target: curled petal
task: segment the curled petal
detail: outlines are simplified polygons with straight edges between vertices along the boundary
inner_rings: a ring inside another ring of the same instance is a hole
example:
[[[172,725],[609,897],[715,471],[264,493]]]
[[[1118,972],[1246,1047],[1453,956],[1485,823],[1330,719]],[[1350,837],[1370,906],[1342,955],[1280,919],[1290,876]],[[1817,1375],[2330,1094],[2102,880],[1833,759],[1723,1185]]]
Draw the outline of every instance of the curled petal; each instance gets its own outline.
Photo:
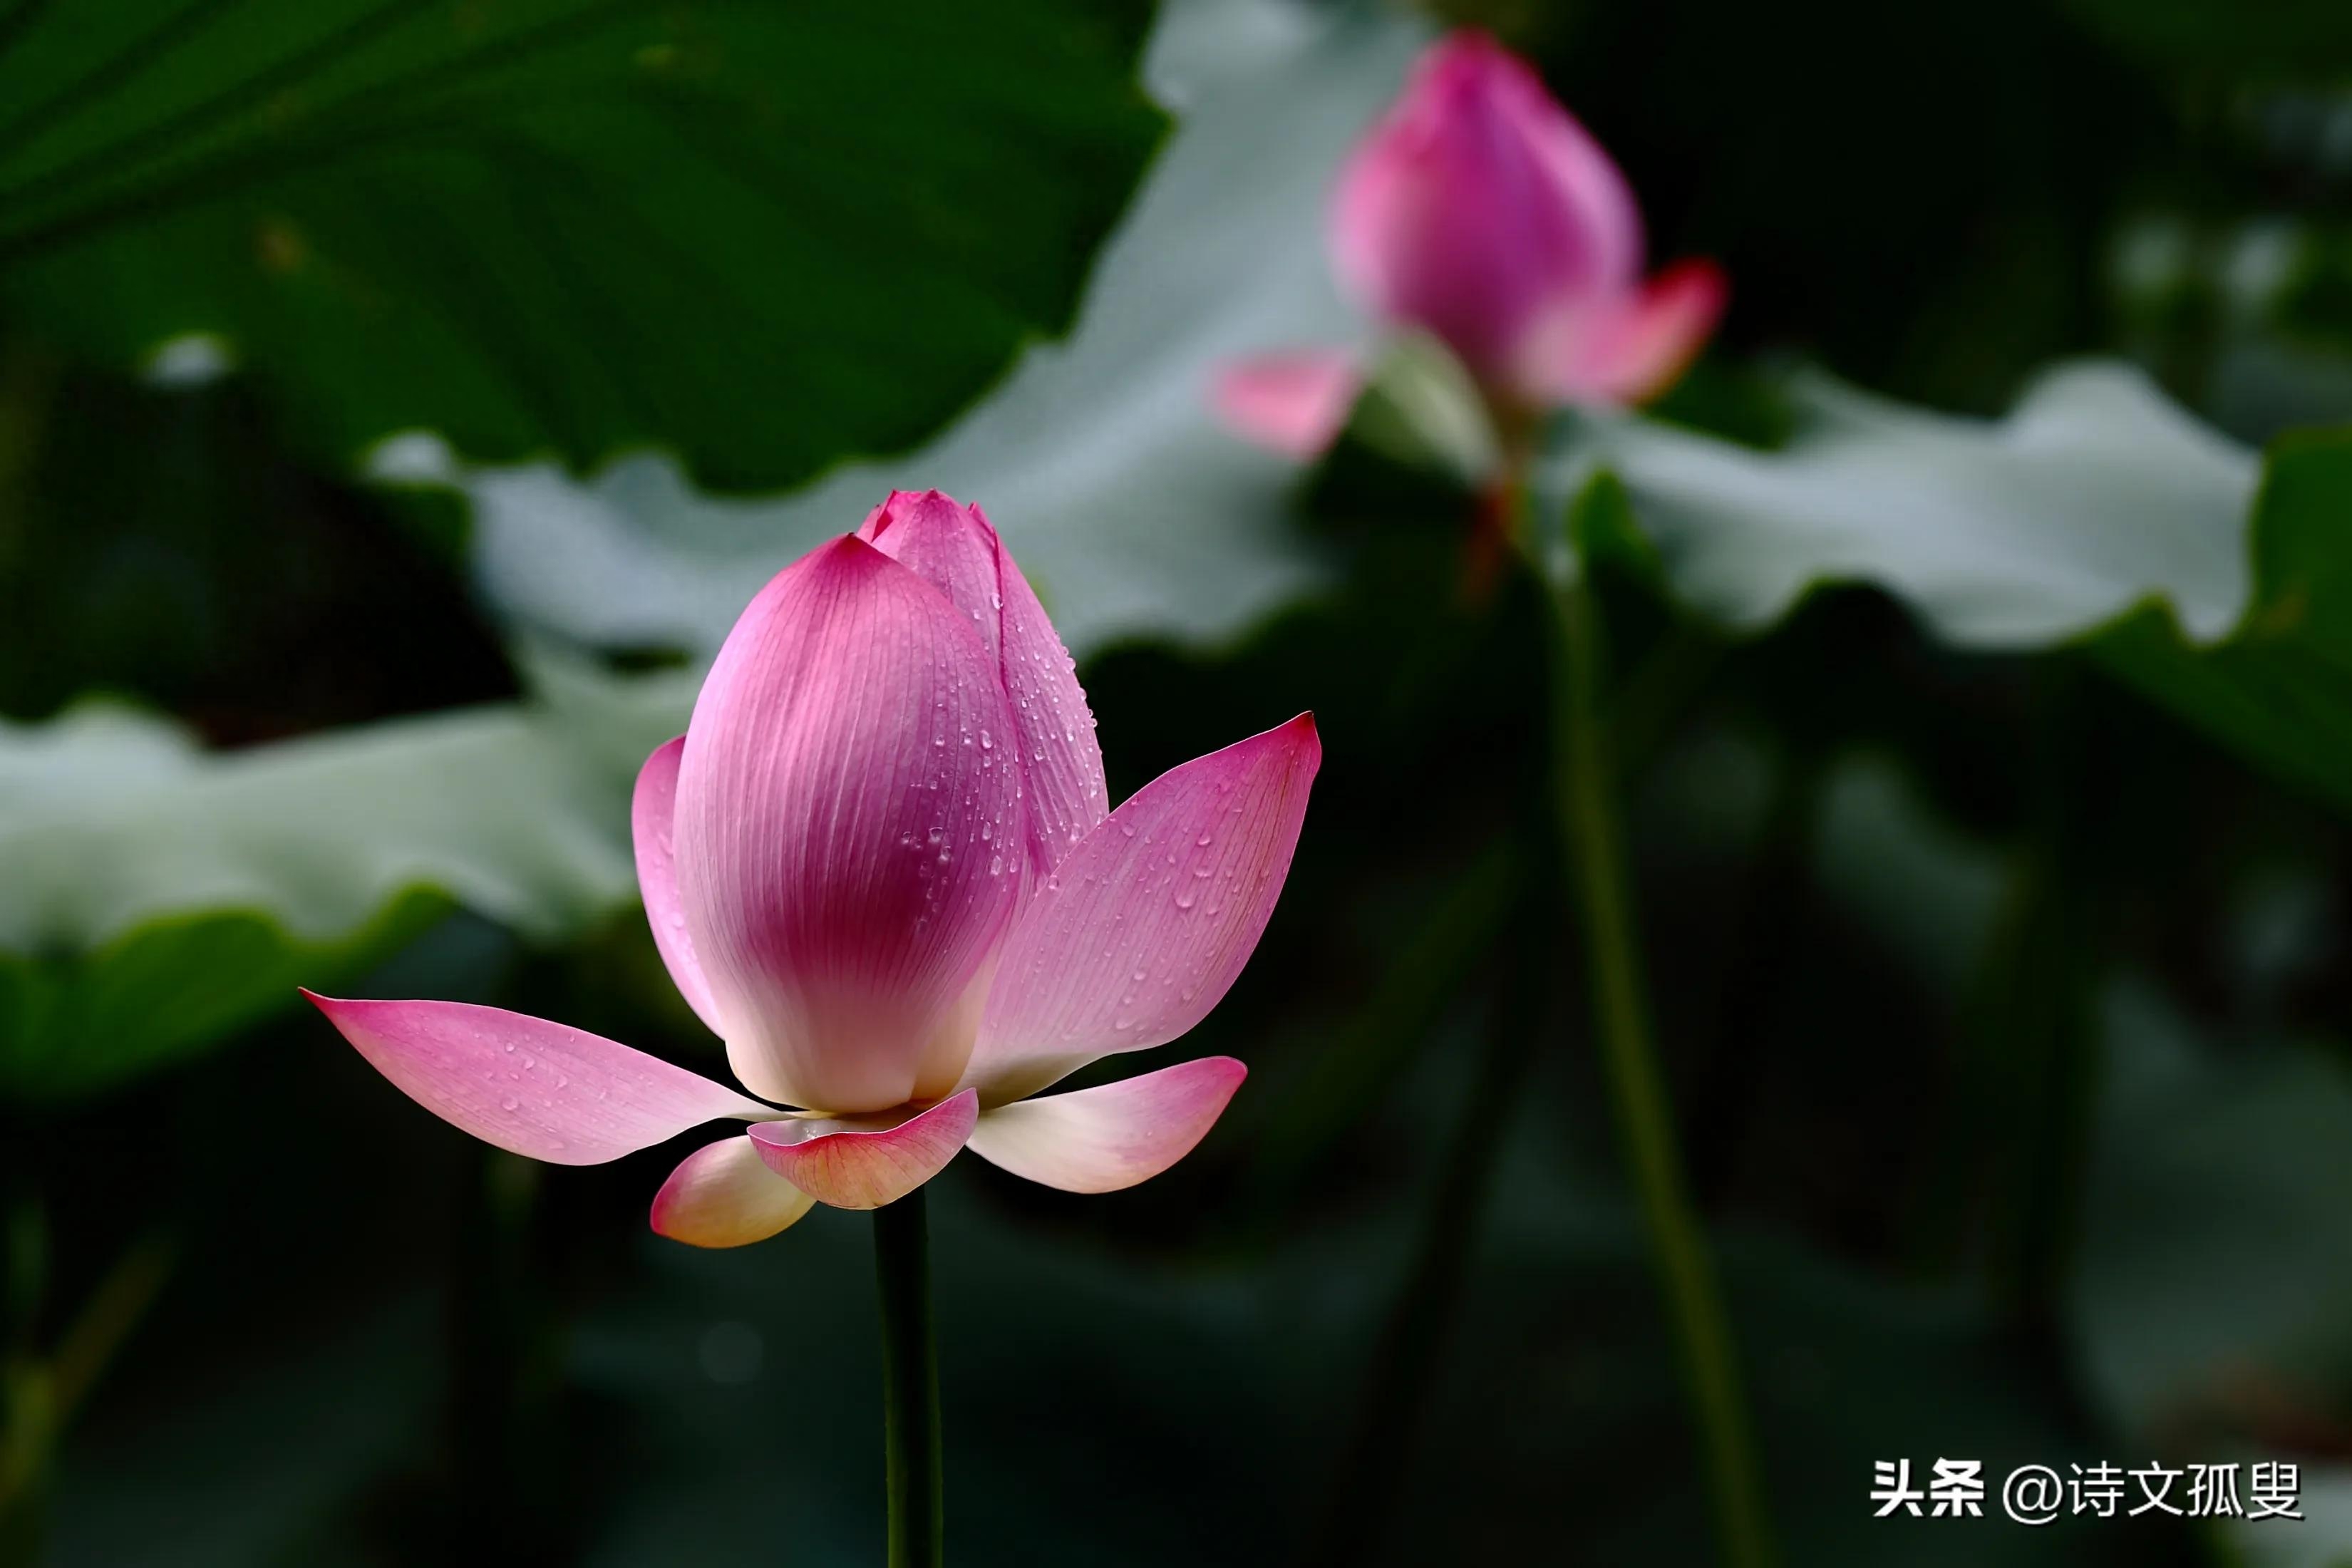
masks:
[[[934,1177],[966,1142],[976,1121],[977,1096],[967,1089],[919,1111],[899,1110],[854,1118],[796,1118],[762,1122],[751,1129],[751,1141],[770,1169],[818,1201],[845,1209],[872,1209],[899,1199]]]
[[[1228,1057],[1192,1061],[1097,1088],[1017,1101],[982,1112],[969,1142],[972,1151],[1004,1170],[1048,1186],[1078,1193],[1102,1193],[1129,1187],[1165,1171],[1192,1150],[1215,1122],[1247,1074],[1244,1064]]]
[[[1437,43],[1419,62],[1402,99],[1353,154],[1340,179],[1330,220],[1334,263],[1343,281],[1375,312],[1436,332],[1482,380],[1503,381],[1519,360],[1523,335],[1541,314],[1563,298],[1609,297],[1630,289],[1638,276],[1643,242],[1638,209],[1622,176],[1602,149],[1549,94],[1534,72],[1483,35],[1460,31]]]
[[[857,531],[862,538],[939,589],[972,621],[998,668],[1014,737],[1007,741],[1021,767],[1030,867],[1041,878],[1076,841],[1108,815],[1107,789],[1095,723],[1069,655],[1032,589],[978,505],[962,506],[936,489],[919,494],[895,490]]]
[[[880,1110],[950,1091],[968,1055],[976,1008],[969,1005],[1012,915],[1023,879],[1018,847],[992,848],[999,834],[1022,842],[1021,792],[1006,704],[993,661],[971,622],[919,575],[855,537],[815,550],[768,584],[732,629],[706,680],[688,729],[677,782],[674,841],[679,903],[737,1074],[752,1089],[792,1103],[848,1112]]]
[[[634,790],[632,815],[633,842],[643,901],[656,947],[676,987],[698,1016],[716,1034],[722,1030],[708,984],[692,948],[676,881],[673,837],[673,816],[677,772],[686,740],[681,735],[655,751],[642,768]]]
[[[651,1205],[651,1228],[666,1237],[700,1247],[732,1247],[767,1239],[793,1225],[814,1206],[814,1200],[769,1168],[748,1135],[736,1135],[709,1145],[688,1156],[663,1184]]]
[[[709,1120],[772,1116],[773,1110],[719,1084],[640,1051],[567,1026],[492,1007],[454,1002],[341,1000],[302,992],[378,1070],[412,1099],[466,1132],[518,1154],[562,1164],[600,1163],[657,1142]]]
[[[1154,1047],[1184,1034],[1213,1008],[1237,977],[1271,915],[1295,849],[1321,750],[1311,714],[1171,770],[1139,791],[1076,847],[1024,908],[1007,941],[966,1079],[992,1107],[1025,1097],[1099,1056]]]
[[[1223,423],[1236,434],[1282,455],[1303,460],[1317,457],[1330,446],[1345,425],[1363,381],[1352,355],[1341,350],[1305,350],[1269,354],[1230,364],[1220,373],[1213,393],[1213,405]]]
[[[1601,304],[1580,304],[1564,310],[1531,335],[1524,383],[1544,401],[1634,404],[1661,394],[1676,380],[1715,330],[1727,300],[1727,284],[1720,268],[1706,260],[1689,260],[1663,270],[1641,289]]]

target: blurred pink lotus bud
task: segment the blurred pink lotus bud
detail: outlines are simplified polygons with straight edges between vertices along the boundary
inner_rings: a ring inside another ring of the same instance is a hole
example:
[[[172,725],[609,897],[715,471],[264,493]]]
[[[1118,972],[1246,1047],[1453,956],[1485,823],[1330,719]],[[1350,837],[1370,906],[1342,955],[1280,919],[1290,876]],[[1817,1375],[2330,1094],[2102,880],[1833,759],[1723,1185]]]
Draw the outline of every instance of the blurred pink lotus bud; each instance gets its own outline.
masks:
[[[605,1162],[717,1117],[751,1124],[687,1159],[655,1200],[655,1229],[699,1246],[732,1246],[774,1235],[817,1203],[872,1208],[913,1192],[967,1144],[1006,1170],[1067,1191],[1111,1191],[1164,1171],[1206,1134],[1244,1075],[1238,1061],[1210,1058],[1076,1093],[1029,1098],[1091,1060],[1173,1040],[1205,1016],[1234,981],[1270,916],[1294,850],[1321,748],[1309,715],[1171,771],[1110,812],[1092,718],[1071,661],[1034,594],[981,511],[937,493],[895,493],[859,528],[787,567],[745,609],[708,675],[686,734],[656,750],[639,774],[633,815],[639,879],[656,943],[683,998],[723,1041],[737,1078],[782,1110],[620,1044],[518,1013],[454,1003],[311,1000],[394,1084],[459,1128],[515,1152],[566,1164]]]
[[[1335,270],[1349,293],[1385,321],[1427,331],[1444,342],[1503,411],[1572,403],[1628,404],[1669,386],[1711,332],[1725,305],[1726,281],[1711,262],[1684,262],[1645,279],[1641,216],[1620,170],[1526,65],[1479,32],[1457,32],[1436,43],[1418,62],[1402,98],[1358,146],[1341,174],[1330,217]],[[1328,355],[1291,352],[1231,367],[1220,380],[1216,405],[1231,426],[1260,443],[1292,454],[1319,450],[1335,435],[1347,412],[1335,389],[1354,384]]]

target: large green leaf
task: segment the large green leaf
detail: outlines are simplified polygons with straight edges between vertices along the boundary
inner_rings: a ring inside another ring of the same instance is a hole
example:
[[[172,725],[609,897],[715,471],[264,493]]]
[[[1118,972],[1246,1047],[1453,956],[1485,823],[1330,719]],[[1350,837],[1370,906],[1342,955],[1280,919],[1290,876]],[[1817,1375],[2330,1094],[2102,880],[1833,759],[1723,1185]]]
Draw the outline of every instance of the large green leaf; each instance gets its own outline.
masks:
[[[1289,341],[1346,336],[1352,321],[1329,285],[1319,230],[1324,185],[1349,136],[1392,90],[1421,33],[1391,19],[1318,20],[1265,0],[1177,6],[1153,47],[1153,81],[1191,117],[1103,264],[1076,342],[1034,354],[1004,389],[919,459],[890,470],[854,469],[780,504],[726,503],[698,496],[667,459],[635,458],[583,487],[550,467],[470,472],[480,579],[516,621],[597,643],[710,650],[760,582],[821,537],[853,526],[889,483],[942,484],[988,503],[1079,649],[1130,631],[1211,634],[1233,628],[1320,580],[1315,557],[1283,516],[1294,467],[1227,437],[1210,421],[1204,391],[1222,357]],[[542,940],[563,936],[629,899],[626,787],[647,750],[683,725],[691,678],[554,679],[541,660],[539,702],[383,725],[211,757],[158,721],[90,713],[0,736],[8,808],[0,843],[0,995],[9,1000],[0,1086],[17,1095],[81,1093],[194,1050],[282,1005],[297,981],[323,985],[373,960],[452,900]],[[393,468],[420,450],[412,439],[389,449]]]
[[[326,985],[355,973],[455,903],[546,941],[625,905],[635,889],[626,830],[628,790],[638,761],[684,723],[688,691],[671,677],[623,686],[575,677],[551,679],[541,701],[397,721],[227,753],[207,753],[171,722],[118,708],[84,705],[45,725],[0,724],[0,1096],[52,1099],[92,1091],[203,1047],[290,1001],[295,984]]]
[[[2161,616],[2144,612],[2114,627],[2093,646],[2111,668],[2274,773],[2345,809],[2352,809],[2352,430],[2285,436],[2273,446],[2252,529],[2255,584],[2252,602],[2232,637],[2214,647],[2196,647]]]
[[[1365,329],[1337,297],[1321,233],[1328,183],[1349,141],[1392,93],[1423,31],[1399,17],[1315,15],[1265,0],[1185,0],[1170,7],[1147,62],[1153,89],[1182,115],[1181,127],[1101,261],[1071,342],[1033,353],[1003,387],[931,446],[903,461],[846,469],[811,489],[772,502],[730,503],[700,497],[666,458],[635,458],[581,485],[551,466],[458,473],[476,507],[477,571],[490,598],[520,621],[606,646],[667,646],[707,654],[765,577],[826,535],[852,529],[891,486],[937,487],[985,505],[1080,655],[1120,636],[1223,637],[1324,580],[1317,555],[1288,521],[1283,502],[1297,466],[1244,445],[1212,420],[1206,393],[1225,359],[1271,347],[1360,339]],[[421,479],[452,474],[445,453],[407,444],[383,455],[386,470]]]
[[[2352,808],[2352,430],[2289,433],[2258,458],[2168,404],[2136,370],[2083,363],[2045,375],[2005,421],[1989,424],[1909,410],[1810,376],[1790,389],[1801,427],[1787,446],[1769,451],[1639,418],[1585,421],[1552,478],[1571,483],[1599,462],[1620,477],[1641,524],[1658,546],[1672,593],[1703,615],[1742,632],[1771,626],[1815,586],[1862,581],[1895,595],[1943,642],[1964,648],[2016,652],[2083,645],[2129,682],[2271,772],[2342,807]]]
[[[1943,641],[1972,648],[2036,648],[2081,637],[2150,598],[2165,601],[2193,637],[2209,643],[2229,632],[2248,598],[2244,520],[2258,480],[2255,458],[2169,405],[2138,372],[2117,364],[2076,364],[2045,374],[2007,419],[1995,423],[1940,416],[1866,395],[1818,374],[1799,375],[1789,389],[1800,430],[1783,448],[1766,452],[1651,420],[1592,421],[1579,461],[1598,457],[1623,480],[1643,525],[1658,545],[1675,593],[1690,605],[1735,629],[1758,630],[1780,619],[1813,586],[1842,582],[1873,583],[1904,599]]]
[[[803,479],[845,455],[903,448],[934,430],[994,378],[1025,339],[1065,326],[1094,248],[1122,207],[1163,126],[1132,78],[1146,6],[1045,0],[991,5],[735,0],[509,0],[466,5],[298,0],[21,0],[0,15],[0,294],[19,323],[123,363],[180,333],[212,332],[284,391],[283,404],[339,457],[397,428],[435,426],[469,453],[509,459],[549,450],[583,466],[631,445],[675,444],[697,473],[723,487],[771,486]]]

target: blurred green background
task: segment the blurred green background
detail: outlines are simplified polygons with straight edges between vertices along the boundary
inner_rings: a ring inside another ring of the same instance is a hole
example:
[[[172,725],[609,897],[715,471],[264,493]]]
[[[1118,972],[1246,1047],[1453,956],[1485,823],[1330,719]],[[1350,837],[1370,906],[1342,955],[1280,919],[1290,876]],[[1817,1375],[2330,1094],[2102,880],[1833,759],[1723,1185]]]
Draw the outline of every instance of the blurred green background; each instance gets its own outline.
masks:
[[[644,1209],[678,1150],[556,1171],[478,1148],[396,1094],[297,1001],[292,987],[497,1002],[717,1070],[721,1054],[670,990],[634,900],[626,790],[646,751],[681,728],[703,660],[761,581],[904,483],[983,503],[1080,658],[1117,797],[1176,763],[1313,708],[1328,751],[1288,891],[1249,971],[1185,1050],[1242,1057],[1254,1076],[1200,1152],[1143,1188],[1083,1200],[960,1159],[934,1186],[951,1554],[961,1563],[1713,1562],[1696,1451],[1600,1076],[1552,826],[1542,595],[1523,568],[1465,569],[1470,500],[1446,459],[1444,369],[1394,352],[1337,453],[1307,474],[1218,431],[1204,390],[1233,355],[1373,334],[1328,281],[1321,209],[1337,163],[1441,25],[1473,21],[1522,49],[1629,172],[1659,257],[1715,256],[1733,282],[1722,338],[1651,418],[1564,420],[1546,455],[1546,506],[1595,520],[1643,928],[1685,1162],[1723,1274],[1787,1563],[2352,1563],[2352,12],[2297,2],[1465,4],[1438,14],[1273,0],[841,5],[16,0],[0,5],[0,1169],[6,1206],[5,1551],[56,1565],[866,1563],[882,1549],[879,1373],[865,1221],[824,1209],[770,1245],[704,1255],[652,1237]],[[1874,1460],[2013,1464],[2299,1463],[2305,1521],[1873,1520]]]

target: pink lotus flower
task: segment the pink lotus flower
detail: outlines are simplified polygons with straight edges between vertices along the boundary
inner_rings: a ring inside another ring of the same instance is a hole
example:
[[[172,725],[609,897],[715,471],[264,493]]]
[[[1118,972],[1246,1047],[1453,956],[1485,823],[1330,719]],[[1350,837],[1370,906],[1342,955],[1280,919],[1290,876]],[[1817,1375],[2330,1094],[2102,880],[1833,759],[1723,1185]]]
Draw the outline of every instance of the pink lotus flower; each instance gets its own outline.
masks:
[[[1707,261],[1685,261],[1644,280],[1641,215],[1620,170],[1526,65],[1480,33],[1463,31],[1442,39],[1419,60],[1402,99],[1357,149],[1341,174],[1330,218],[1333,263],[1347,290],[1384,321],[1433,332],[1452,349],[1505,416],[1566,403],[1637,403],[1670,385],[1714,328],[1727,292],[1721,271]],[[1359,390],[1362,372],[1344,351],[1306,350],[1271,355],[1230,366],[1214,389],[1217,410],[1238,433],[1286,454],[1311,458],[1335,438]]]
[[[1205,1058],[1090,1089],[1038,1097],[1038,1091],[1097,1058],[1172,1041],[1205,1016],[1234,981],[1271,915],[1294,851],[1321,749],[1310,714],[1170,771],[1110,812],[1093,721],[1068,654],[982,512],[936,493],[892,495],[856,532],[817,549],[773,578],[732,628],[702,689],[687,732],[652,753],[635,788],[634,833],[641,890],[660,953],[686,1002],[725,1043],[733,1072],[760,1100],[583,1030],[495,1008],[437,1001],[312,1000],[368,1060],[407,1094],[458,1128],[513,1152],[563,1164],[606,1162],[713,1119],[750,1123],[685,1159],[653,1202],[654,1229],[698,1247],[740,1246],[781,1232],[817,1203],[873,1209],[915,1191],[966,1146],[1014,1174],[1073,1192],[1114,1191],[1159,1173],[1193,1149],[1245,1076],[1239,1061]]]

